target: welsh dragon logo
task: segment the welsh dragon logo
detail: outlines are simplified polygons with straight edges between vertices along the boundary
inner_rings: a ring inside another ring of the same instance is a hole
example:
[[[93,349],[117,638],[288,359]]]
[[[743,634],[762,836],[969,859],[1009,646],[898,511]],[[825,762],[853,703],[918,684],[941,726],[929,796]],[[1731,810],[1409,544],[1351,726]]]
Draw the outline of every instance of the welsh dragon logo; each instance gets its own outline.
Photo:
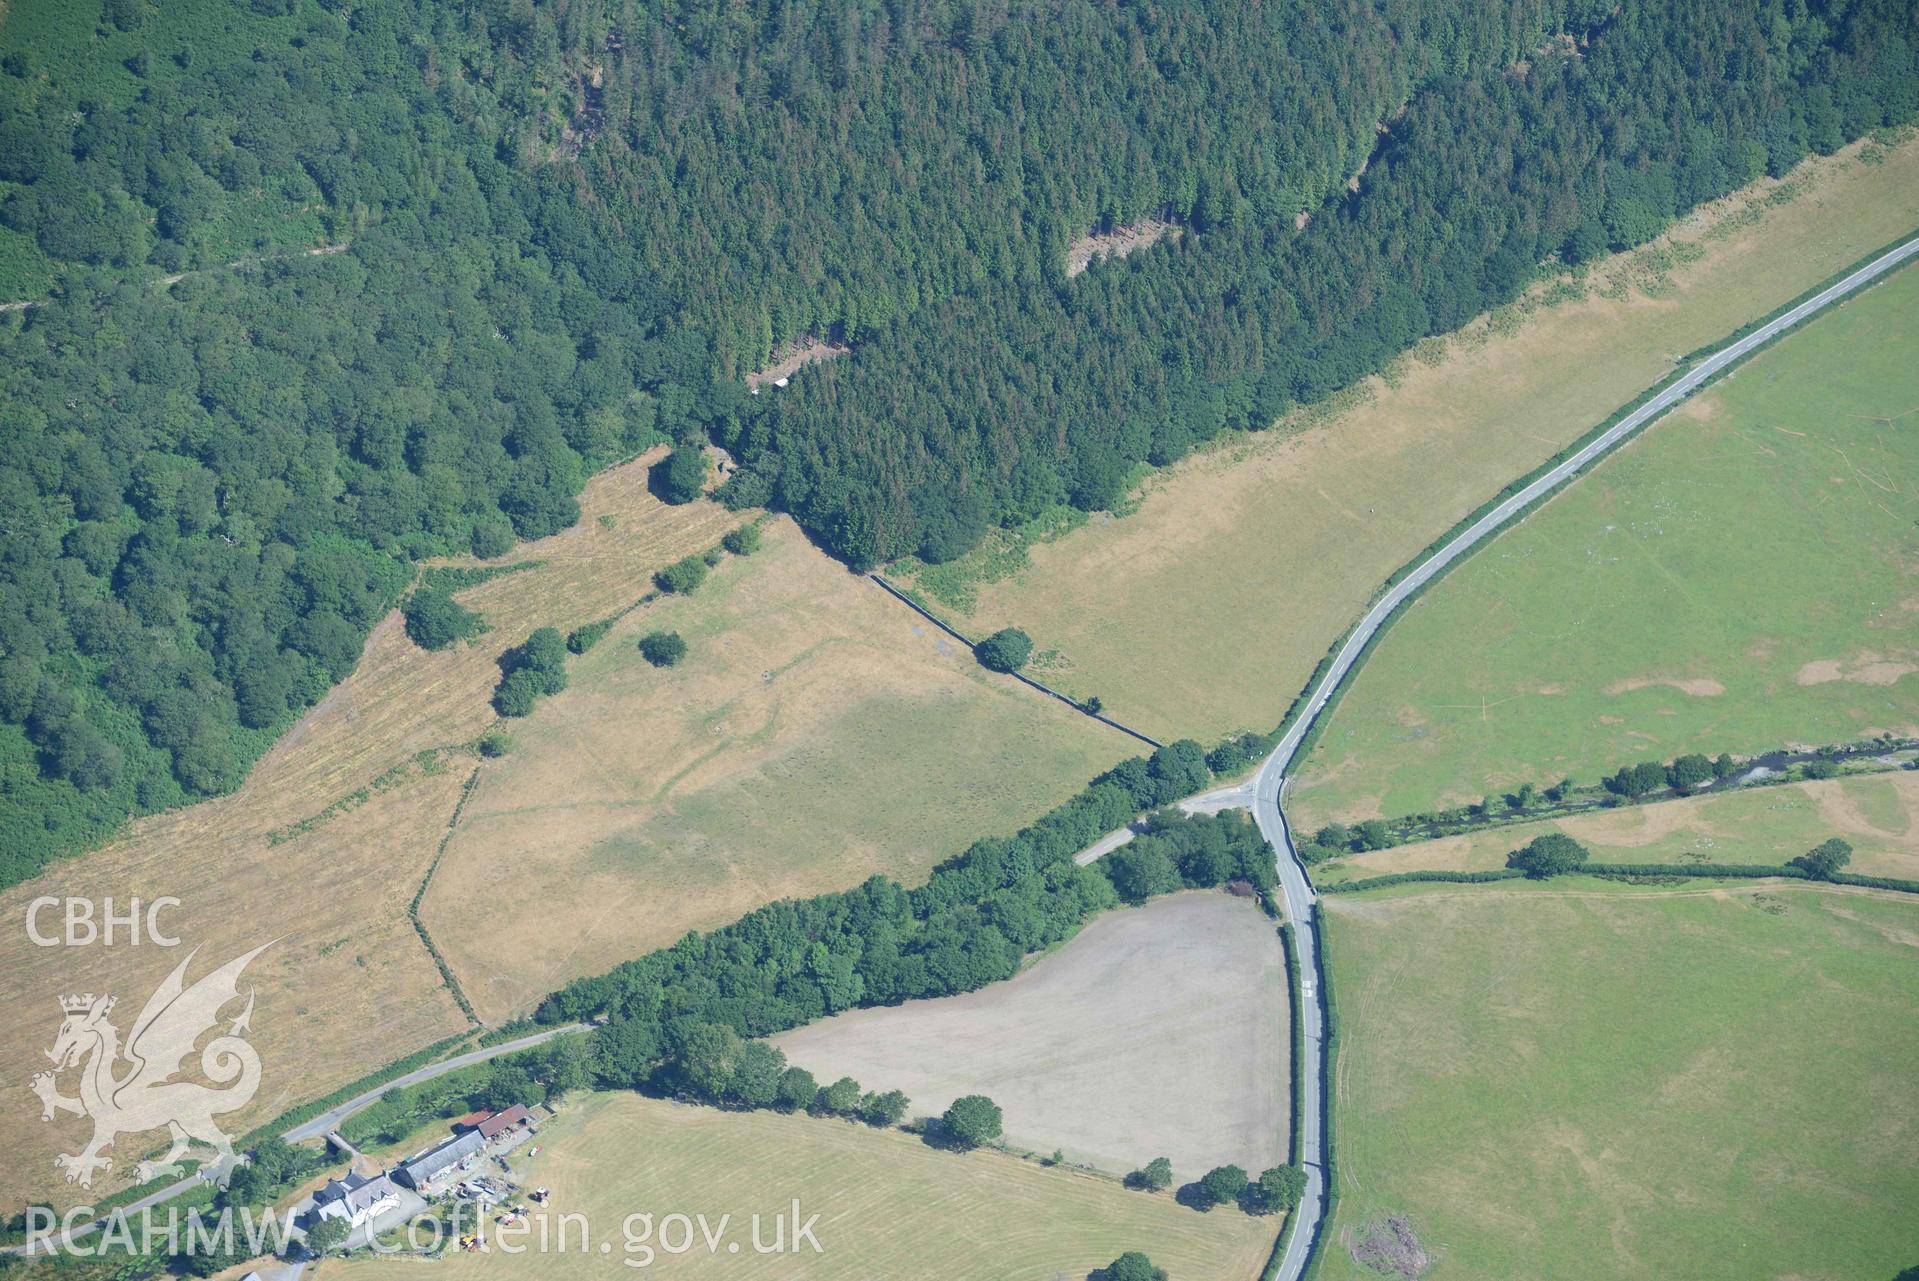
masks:
[[[90,1188],[95,1170],[112,1168],[112,1159],[99,1154],[120,1135],[167,1128],[172,1144],[161,1160],[138,1163],[139,1181],[180,1173],[179,1160],[196,1141],[213,1149],[206,1176],[223,1182],[238,1162],[230,1140],[212,1118],[240,1109],[254,1097],[261,1075],[259,1056],[242,1034],[249,1030],[254,994],[248,990],[245,1007],[225,1031],[200,1049],[200,1070],[220,1088],[176,1078],[201,1035],[217,1026],[221,1010],[239,997],[238,980],[244,968],[271,942],[241,956],[186,987],[184,975],[197,950],[180,963],[150,997],[121,1045],[119,1032],[109,1020],[116,999],[91,993],[60,998],[64,1019],[52,1047],[46,1052],[55,1069],[35,1075],[30,1086],[43,1103],[43,1121],[62,1111],[92,1118],[96,1129],[81,1153],[57,1155],[55,1163],[68,1182]],[[79,1098],[61,1095],[56,1077],[77,1066]]]

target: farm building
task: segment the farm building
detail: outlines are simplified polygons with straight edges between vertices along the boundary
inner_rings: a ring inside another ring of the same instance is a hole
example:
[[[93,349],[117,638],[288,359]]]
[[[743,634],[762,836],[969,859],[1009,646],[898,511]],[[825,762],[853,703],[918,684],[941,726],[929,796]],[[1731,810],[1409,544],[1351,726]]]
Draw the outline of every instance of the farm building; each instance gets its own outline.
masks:
[[[485,1148],[486,1138],[475,1128],[401,1163],[393,1172],[398,1181],[420,1191],[434,1179],[477,1160]]]
[[[401,1190],[388,1175],[365,1176],[349,1170],[342,1178],[328,1181],[315,1195],[310,1221],[315,1223],[328,1218],[342,1218],[354,1227],[400,1203]]]
[[[488,1141],[513,1130],[531,1125],[531,1114],[524,1104],[516,1104],[511,1107],[497,1112],[479,1114],[479,1118],[470,1126]]]

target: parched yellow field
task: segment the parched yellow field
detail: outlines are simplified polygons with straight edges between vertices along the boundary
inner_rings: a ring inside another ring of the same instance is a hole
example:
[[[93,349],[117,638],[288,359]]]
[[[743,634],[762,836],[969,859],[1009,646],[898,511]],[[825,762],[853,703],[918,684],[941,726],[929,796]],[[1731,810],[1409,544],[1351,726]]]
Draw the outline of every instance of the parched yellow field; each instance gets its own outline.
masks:
[[[840,1121],[762,1112],[738,1114],[621,1094],[595,1096],[549,1123],[536,1158],[515,1163],[515,1178],[550,1189],[549,1241],[560,1240],[558,1215],[585,1215],[588,1247],[580,1250],[581,1228],[571,1227],[567,1251],[459,1253],[437,1263],[400,1259],[325,1265],[328,1281],[463,1281],[655,1275],[677,1278],[777,1278],[781,1281],[1077,1281],[1129,1248],[1142,1250],[1179,1281],[1242,1281],[1257,1275],[1282,1221],[1225,1209],[1203,1214],[1177,1205],[1170,1195],[1129,1192],[1114,1182],[984,1151],[962,1155],[931,1149],[912,1136]],[[755,1254],[751,1222],[761,1215],[761,1244],[771,1244],[775,1214],[784,1216],[790,1246],[794,1199],[802,1221],[817,1213],[818,1252]],[[695,1228],[688,1252],[666,1254],[660,1242],[678,1244],[678,1230],[660,1222],[671,1214],[705,1215],[709,1229],[731,1216],[712,1253]],[[625,1241],[629,1215],[653,1217],[652,1259]]]
[[[1503,867],[1508,853],[1546,832],[1563,831],[1589,848],[1595,861],[1621,863],[1676,863],[1701,862],[1782,864],[1832,836],[1842,837],[1854,847],[1848,872],[1919,880],[1919,772],[1904,772],[1810,782],[1700,796],[1505,827],[1346,857],[1317,867],[1313,879],[1327,883],[1415,870],[1482,870]]]
[[[516,750],[486,767],[421,910],[427,925],[485,1019],[516,1014],[563,982],[669,944],[690,929],[717,927],[770,900],[851,887],[878,872],[912,883],[977,837],[1019,829],[1136,747],[1127,738],[989,672],[878,588],[822,556],[789,521],[769,522],[762,551],[723,562],[695,596],[664,599],[627,617],[588,654],[570,662],[571,686],[512,727]],[[691,649],[679,667],[655,670],[637,652],[636,639],[655,628],[679,631]]]
[[[1232,441],[1149,480],[1137,512],[1122,519],[1102,517],[1056,541],[1031,548],[1029,565],[1012,578],[980,587],[976,609],[958,620],[974,633],[1017,624],[1058,655],[1045,674],[1075,695],[1100,695],[1110,713],[1160,738],[1273,727],[1327,649],[1386,578],[1464,515],[1670,372],[1678,358],[1733,331],[1919,223],[1919,142],[1910,142],[1868,165],[1855,149],[1803,166],[1787,179],[1792,198],[1772,204],[1779,184],[1766,183],[1699,211],[1660,242],[1599,268],[1582,298],[1480,321],[1458,336],[1430,341],[1335,412]]]
[[[509,727],[521,744],[514,756],[482,764],[469,745],[499,722],[489,706],[500,652],[543,624],[569,628],[631,605],[660,566],[713,545],[744,518],[708,502],[668,508],[646,493],[646,457],[593,480],[575,528],[517,549],[508,560],[544,563],[460,594],[492,629],[469,645],[427,654],[405,637],[397,612],[375,629],[357,670],[278,743],[236,794],[133,823],[119,840],[0,896],[0,912],[17,923],[37,895],[182,900],[163,920],[186,947],[37,948],[16,927],[0,937],[0,1204],[91,1199],[131,1181],[132,1165],[164,1136],[122,1137],[115,1166],[86,1191],[62,1183],[53,1156],[78,1151],[90,1128],[71,1115],[46,1125],[27,1081],[46,1066],[65,992],[113,992],[121,1033],[186,948],[201,947],[189,979],[268,940],[279,940],[248,968],[263,1079],[253,1105],[222,1120],[238,1133],[467,1026],[406,915],[471,774],[482,770],[468,817],[517,806],[515,787],[618,820],[601,829],[554,811],[526,826],[461,827],[425,910],[489,1019],[544,993],[545,984],[628,958],[693,926],[727,921],[766,898],[849,885],[874,870],[910,878],[977,835],[1018,827],[1129,750],[1123,737],[977,670],[913,631],[908,613],[777,525],[760,557],[723,563],[698,597],[642,608],[573,669],[576,687]],[[662,623],[685,632],[696,652],[677,672],[659,675],[639,661],[632,637]],[[556,865],[532,866],[518,837],[529,829],[550,832]],[[637,864],[616,846],[650,816],[647,851]]]

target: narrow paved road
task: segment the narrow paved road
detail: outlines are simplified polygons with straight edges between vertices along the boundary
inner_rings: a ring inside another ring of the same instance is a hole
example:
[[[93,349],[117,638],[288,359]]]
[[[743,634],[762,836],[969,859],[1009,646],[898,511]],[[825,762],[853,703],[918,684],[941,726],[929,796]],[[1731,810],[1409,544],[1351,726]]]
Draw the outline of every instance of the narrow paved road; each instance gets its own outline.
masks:
[[[1319,942],[1313,908],[1316,897],[1293,843],[1281,803],[1287,776],[1304,736],[1374,636],[1409,596],[1532,504],[1694,392],[1717,373],[1801,321],[1836,302],[1919,253],[1919,239],[1889,251],[1746,336],[1725,345],[1651,400],[1446,542],[1377,600],[1358,624],[1311,695],[1305,709],[1264,763],[1256,777],[1252,807],[1256,822],[1277,853],[1277,869],[1288,918],[1294,923],[1302,976],[1309,988],[1301,1010],[1306,1052],[1316,1067],[1304,1073],[1300,1153],[1308,1179],[1298,1210],[1299,1221],[1276,1274],[1277,1281],[1296,1281],[1325,1225],[1323,1094],[1327,1081],[1322,1002]]]
[[[570,1024],[472,1051],[416,1069],[366,1091],[320,1115],[285,1131],[281,1136],[291,1143],[321,1137],[338,1127],[348,1117],[377,1101],[391,1090],[435,1078],[446,1073],[545,1043],[564,1033],[583,1029],[585,1025]],[[112,1212],[136,1219],[141,1211],[161,1204],[202,1184],[198,1171]],[[110,1216],[103,1216],[27,1246],[13,1246],[0,1253],[15,1254],[45,1253],[100,1229]]]
[[[286,1131],[283,1137],[291,1143],[322,1137],[350,1116],[375,1102],[389,1091],[436,1078],[449,1072],[540,1045],[562,1034],[583,1029],[585,1025],[571,1024],[549,1029],[493,1046],[469,1051],[409,1072],[373,1088],[324,1113]]]

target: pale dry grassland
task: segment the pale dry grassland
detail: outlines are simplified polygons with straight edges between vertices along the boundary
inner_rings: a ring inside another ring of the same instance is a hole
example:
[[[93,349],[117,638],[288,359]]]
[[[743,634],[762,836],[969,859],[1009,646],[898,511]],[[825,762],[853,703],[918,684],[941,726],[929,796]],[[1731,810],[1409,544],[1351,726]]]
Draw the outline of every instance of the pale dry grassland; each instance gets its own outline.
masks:
[[[1127,738],[991,673],[881,591],[818,553],[788,520],[769,522],[761,552],[723,562],[695,596],[662,600],[629,616],[571,668],[571,687],[513,726],[515,751],[485,770],[421,910],[484,1019],[510,1017],[575,975],[602,971],[697,929],[717,927],[768,901],[848,888],[882,872],[911,884],[978,836],[1016,831],[1136,747]],[[655,628],[680,632],[691,650],[679,667],[655,670],[637,652],[636,639]]]

